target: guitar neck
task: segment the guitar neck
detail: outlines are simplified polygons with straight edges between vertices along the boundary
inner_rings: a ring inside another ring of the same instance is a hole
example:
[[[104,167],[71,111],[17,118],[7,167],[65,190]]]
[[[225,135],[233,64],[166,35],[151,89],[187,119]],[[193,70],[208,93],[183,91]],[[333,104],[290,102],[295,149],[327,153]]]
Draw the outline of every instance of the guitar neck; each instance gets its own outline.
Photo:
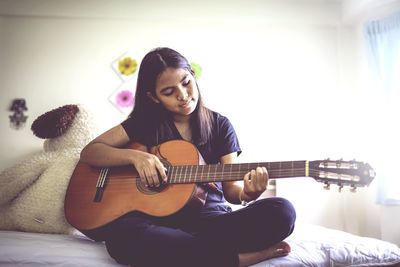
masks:
[[[305,177],[309,176],[309,165],[308,161],[285,161],[281,162],[269,162],[247,163],[223,164],[195,165],[169,166],[167,171],[170,184],[195,183],[242,180],[245,174],[251,170],[259,167],[263,167],[267,168],[270,179],[288,178],[295,177]]]

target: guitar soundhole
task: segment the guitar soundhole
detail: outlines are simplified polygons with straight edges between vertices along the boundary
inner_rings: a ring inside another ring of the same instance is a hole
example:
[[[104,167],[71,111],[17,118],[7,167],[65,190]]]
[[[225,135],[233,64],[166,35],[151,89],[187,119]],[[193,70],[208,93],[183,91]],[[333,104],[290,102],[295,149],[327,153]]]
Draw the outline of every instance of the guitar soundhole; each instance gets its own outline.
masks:
[[[137,179],[136,184],[137,188],[141,193],[150,195],[152,194],[156,194],[161,192],[168,186],[166,185],[162,185],[158,187],[147,187],[139,180],[141,179]]]

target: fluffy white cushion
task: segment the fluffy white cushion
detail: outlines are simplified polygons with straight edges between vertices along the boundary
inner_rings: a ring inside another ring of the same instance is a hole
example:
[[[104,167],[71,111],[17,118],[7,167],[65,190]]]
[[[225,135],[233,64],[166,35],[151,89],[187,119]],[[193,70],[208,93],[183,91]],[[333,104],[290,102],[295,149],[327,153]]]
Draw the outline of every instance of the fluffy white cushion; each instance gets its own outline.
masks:
[[[79,154],[82,149],[96,134],[88,111],[81,105],[79,105],[79,110],[68,130],[58,137],[46,139],[44,142],[44,150],[32,156],[26,160],[7,169],[0,173],[0,229],[48,233],[69,233],[74,230],[67,222],[64,215],[64,203],[65,193],[72,173],[79,159]]]

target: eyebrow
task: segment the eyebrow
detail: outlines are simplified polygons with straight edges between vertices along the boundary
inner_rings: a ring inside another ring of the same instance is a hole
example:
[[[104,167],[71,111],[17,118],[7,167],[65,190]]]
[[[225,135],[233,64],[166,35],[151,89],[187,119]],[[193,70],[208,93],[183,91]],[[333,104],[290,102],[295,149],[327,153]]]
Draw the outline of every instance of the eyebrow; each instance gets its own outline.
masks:
[[[169,87],[162,88],[160,91],[160,93],[165,92],[163,91],[167,90],[171,88],[174,88],[174,86],[167,86]],[[188,74],[185,74],[181,80],[180,83],[182,83],[188,76]]]

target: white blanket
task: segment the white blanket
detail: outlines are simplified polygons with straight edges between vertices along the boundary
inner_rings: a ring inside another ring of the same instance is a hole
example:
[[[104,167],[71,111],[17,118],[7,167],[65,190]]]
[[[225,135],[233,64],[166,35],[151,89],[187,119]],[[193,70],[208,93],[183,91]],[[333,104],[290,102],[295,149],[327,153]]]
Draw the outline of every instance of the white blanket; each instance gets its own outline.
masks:
[[[287,241],[292,246],[292,251],[289,256],[267,260],[252,266],[256,267],[299,267],[310,266],[314,267],[367,266],[389,266],[400,262],[400,250],[396,245],[376,239],[358,236],[335,230],[313,225],[299,225]],[[108,254],[103,243],[96,243],[81,235],[66,235],[44,234],[9,231],[0,231],[0,267],[33,266],[82,266],[113,267],[120,266]]]
[[[295,228],[294,232],[286,241],[291,245],[292,251],[288,256],[268,260],[252,266],[255,267],[301,267],[305,266],[320,267],[363,266],[389,266],[395,264],[400,263],[400,248],[391,243],[372,238],[363,237],[336,230],[314,225],[300,225]]]
[[[0,267],[22,267],[26,266],[33,267],[53,266],[55,267],[60,266],[65,267],[82,266],[110,267],[123,266],[116,263],[108,254],[103,243],[94,242],[83,236],[77,235],[46,234],[8,231],[0,231]]]

